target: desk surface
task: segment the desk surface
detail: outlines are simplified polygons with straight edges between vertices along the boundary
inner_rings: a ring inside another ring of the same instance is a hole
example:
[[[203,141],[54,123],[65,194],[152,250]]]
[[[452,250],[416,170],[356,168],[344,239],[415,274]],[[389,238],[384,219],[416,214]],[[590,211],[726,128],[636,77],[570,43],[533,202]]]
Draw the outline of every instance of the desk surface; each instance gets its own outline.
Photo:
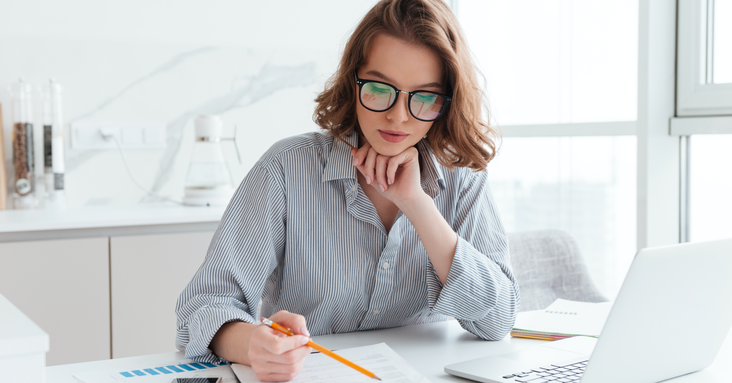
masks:
[[[500,341],[483,341],[462,329],[455,320],[444,322],[380,330],[313,337],[315,341],[330,349],[336,349],[355,347],[385,342],[432,382],[470,382],[447,374],[443,370],[445,365],[489,355],[515,350],[540,344],[542,341],[519,339],[508,337]],[[93,370],[127,366],[132,362],[144,361],[154,365],[159,362],[184,359],[183,354],[179,352],[109,360],[47,367],[47,383],[79,383],[71,376],[75,373]],[[714,364],[705,370],[667,381],[675,383],[703,383],[729,382],[730,376],[727,368],[732,360],[732,336],[728,336]]]

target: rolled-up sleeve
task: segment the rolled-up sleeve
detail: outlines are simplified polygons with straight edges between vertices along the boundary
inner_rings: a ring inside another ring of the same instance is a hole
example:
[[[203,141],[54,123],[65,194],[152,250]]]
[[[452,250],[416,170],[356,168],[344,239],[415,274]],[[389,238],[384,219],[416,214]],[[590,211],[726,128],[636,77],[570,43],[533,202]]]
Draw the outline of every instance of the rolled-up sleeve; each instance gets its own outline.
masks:
[[[428,269],[428,300],[432,311],[456,318],[464,329],[483,339],[490,340],[498,340],[506,336],[513,326],[519,306],[520,299],[518,285],[511,268],[508,243],[507,238],[488,186],[486,171],[471,174],[472,178],[461,191],[456,203],[456,212],[453,228],[459,236],[452,264],[444,287],[441,283],[430,262]]]
[[[256,311],[267,280],[275,270],[283,255],[285,238],[286,204],[281,177],[272,177],[272,172],[258,163],[252,169],[239,186],[227,208],[209,246],[205,260],[181,294],[176,304],[177,326],[176,347],[181,351],[185,350],[185,356],[199,361],[217,362],[222,360],[210,350],[209,345],[215,334],[223,324],[234,321],[258,323]]]

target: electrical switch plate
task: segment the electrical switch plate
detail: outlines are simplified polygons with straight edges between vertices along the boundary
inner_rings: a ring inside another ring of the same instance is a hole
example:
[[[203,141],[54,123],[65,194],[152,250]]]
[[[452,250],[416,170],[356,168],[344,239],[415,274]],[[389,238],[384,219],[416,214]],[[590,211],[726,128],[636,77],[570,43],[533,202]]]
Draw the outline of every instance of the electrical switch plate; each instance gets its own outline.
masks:
[[[88,150],[103,150],[116,149],[117,147],[113,139],[105,139],[101,133],[102,128],[106,132],[113,134],[119,141],[123,149],[161,149],[166,147],[166,127],[165,123],[159,122],[137,121],[139,122],[123,122],[79,121],[71,124],[71,145],[72,149]]]

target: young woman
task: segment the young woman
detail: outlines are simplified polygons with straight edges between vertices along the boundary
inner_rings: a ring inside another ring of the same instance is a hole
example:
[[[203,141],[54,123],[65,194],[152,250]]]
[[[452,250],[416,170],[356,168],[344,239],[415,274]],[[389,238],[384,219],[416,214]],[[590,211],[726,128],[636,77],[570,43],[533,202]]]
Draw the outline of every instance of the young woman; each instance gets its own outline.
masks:
[[[351,36],[338,69],[316,100],[315,120],[324,130],[282,140],[265,153],[244,179],[225,212],[203,264],[184,291],[177,304],[178,325],[177,346],[190,358],[207,361],[225,360],[251,365],[262,381],[288,381],[297,374],[310,350],[304,345],[309,336],[417,324],[456,318],[466,330],[487,341],[503,338],[512,327],[519,304],[518,288],[511,269],[506,237],[487,186],[485,167],[496,152],[491,129],[482,118],[483,99],[472,60],[456,19],[442,0],[382,0],[366,15]],[[268,317],[300,334],[289,338],[259,323],[259,315]]]

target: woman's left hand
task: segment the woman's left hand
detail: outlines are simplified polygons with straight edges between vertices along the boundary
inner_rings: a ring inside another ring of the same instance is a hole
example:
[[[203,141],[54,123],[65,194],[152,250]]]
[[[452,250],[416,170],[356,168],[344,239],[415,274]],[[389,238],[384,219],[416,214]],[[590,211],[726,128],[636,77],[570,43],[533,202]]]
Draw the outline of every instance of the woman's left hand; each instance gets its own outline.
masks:
[[[415,200],[425,192],[421,189],[418,150],[414,147],[409,147],[402,152],[392,157],[379,154],[367,143],[360,148],[352,148],[351,151],[354,158],[354,165],[365,178],[367,183],[371,185],[385,197],[401,208],[405,204]]]

